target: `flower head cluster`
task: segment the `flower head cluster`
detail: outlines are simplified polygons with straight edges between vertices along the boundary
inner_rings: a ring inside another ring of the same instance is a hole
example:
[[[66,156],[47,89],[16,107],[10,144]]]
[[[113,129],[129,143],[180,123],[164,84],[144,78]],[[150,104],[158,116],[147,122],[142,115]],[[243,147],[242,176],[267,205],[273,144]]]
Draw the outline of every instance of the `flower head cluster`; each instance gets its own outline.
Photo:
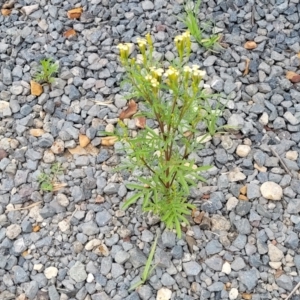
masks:
[[[149,74],[145,76],[145,78],[149,83],[150,81],[150,83],[153,88],[157,88],[159,86],[159,82],[156,78]]]
[[[176,36],[174,40],[175,44],[176,47],[179,54],[179,57],[182,59],[184,52],[185,49],[186,51],[186,53],[189,54],[191,50],[191,46],[190,33],[188,30],[181,35]]]
[[[120,57],[122,62],[126,61],[127,60],[129,56],[130,45],[129,43],[126,43],[122,44],[118,44],[117,48],[119,49],[120,53]]]
[[[142,38],[137,38],[137,42],[140,50],[142,54],[144,54],[146,49],[147,41],[146,39]]]
[[[160,81],[162,76],[164,72],[165,71],[161,68],[150,67],[150,69],[152,77],[153,77],[159,81]]]
[[[164,73],[167,78],[168,78],[168,82],[167,83],[171,85],[174,84],[178,84],[179,71],[173,67],[171,65],[165,73]]]

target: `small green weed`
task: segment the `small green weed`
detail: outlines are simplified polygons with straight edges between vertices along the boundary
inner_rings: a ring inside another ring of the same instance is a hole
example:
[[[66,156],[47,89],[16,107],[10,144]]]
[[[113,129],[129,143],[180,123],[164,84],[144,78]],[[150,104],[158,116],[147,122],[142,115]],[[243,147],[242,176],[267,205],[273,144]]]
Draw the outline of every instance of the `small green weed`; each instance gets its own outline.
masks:
[[[40,183],[40,187],[42,191],[50,191],[50,192],[54,190],[54,185],[57,179],[57,176],[63,174],[63,168],[60,163],[55,163],[51,166],[50,171],[50,173],[41,173],[38,178],[38,182]]]
[[[53,83],[54,79],[54,77],[53,76],[58,72],[59,66],[56,62],[55,64],[51,58],[48,59],[44,59],[40,61],[40,64],[39,69],[37,73],[34,77],[34,80],[41,83],[49,83],[47,84]]]
[[[148,279],[151,274],[155,268],[156,267],[155,265],[151,267],[157,244],[158,238],[158,236],[157,236],[152,246],[144,269],[141,278],[141,280],[131,286],[129,290],[130,291],[134,290],[145,283]]]
[[[194,4],[191,2],[186,3],[185,8],[185,17],[180,19],[186,26],[190,32],[191,34],[200,45],[207,49],[213,49],[216,44],[217,44],[219,39],[219,35],[214,34],[209,37],[205,38],[203,36],[203,32],[205,28],[201,29],[200,23],[197,19],[197,14],[200,8],[201,2],[201,0],[196,0],[198,1]]]

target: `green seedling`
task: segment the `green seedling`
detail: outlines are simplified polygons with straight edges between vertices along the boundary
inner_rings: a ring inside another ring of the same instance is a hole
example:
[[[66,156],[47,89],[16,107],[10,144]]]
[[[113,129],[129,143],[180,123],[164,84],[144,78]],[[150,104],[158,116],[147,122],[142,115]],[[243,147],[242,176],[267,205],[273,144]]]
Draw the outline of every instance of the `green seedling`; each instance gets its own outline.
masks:
[[[34,79],[36,81],[42,83],[46,83],[50,84],[54,82],[54,78],[53,76],[58,72],[59,66],[57,63],[53,62],[54,61],[50,58],[48,59],[44,59],[40,61],[40,64],[38,72],[35,74]]]
[[[50,171],[50,173],[41,173],[38,178],[38,182],[40,183],[40,187],[42,191],[49,192],[53,191],[54,189],[54,185],[57,180],[57,176],[63,174],[63,169],[60,163],[55,163],[51,166]]]
[[[203,33],[205,28],[201,28],[201,26],[197,18],[197,14],[200,8],[201,2],[201,0],[198,0],[194,5],[190,2],[188,2],[185,6],[185,17],[180,19],[185,25],[187,27],[191,34],[198,43],[202,46],[207,49],[213,49],[216,44],[217,44],[219,39],[219,35],[214,34],[209,37],[204,38]]]
[[[135,290],[136,289],[145,283],[149,278],[154,269],[155,269],[156,265],[152,266],[153,259],[155,252],[157,244],[158,238],[158,236],[157,236],[151,248],[150,254],[149,255],[144,269],[141,278],[141,280],[134,284],[130,287],[129,291]]]

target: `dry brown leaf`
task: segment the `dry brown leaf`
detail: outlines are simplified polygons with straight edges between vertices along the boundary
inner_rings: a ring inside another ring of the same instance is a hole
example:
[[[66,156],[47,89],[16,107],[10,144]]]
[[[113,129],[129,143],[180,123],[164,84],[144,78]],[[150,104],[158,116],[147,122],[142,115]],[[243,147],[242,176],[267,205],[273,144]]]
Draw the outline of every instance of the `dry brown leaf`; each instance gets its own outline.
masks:
[[[1,9],[1,14],[4,16],[9,16],[10,15],[12,10],[10,9],[3,9],[5,8]]]
[[[60,190],[66,186],[67,186],[67,183],[54,183],[53,186],[53,192],[59,191]]]
[[[32,80],[30,81],[31,89],[31,94],[36,96],[40,96],[43,92],[43,88],[42,85],[41,85],[38,83]]]
[[[115,144],[115,143],[118,139],[118,137],[114,136],[106,136],[108,137],[103,137],[101,140],[101,145],[106,146],[111,146]]]
[[[243,299],[247,300],[251,300],[252,298],[252,294],[246,293],[242,293],[242,295]]]
[[[300,75],[292,71],[288,71],[286,74],[286,78],[290,80],[292,83],[296,83],[300,82]]]
[[[197,224],[201,224],[203,218],[205,213],[203,212],[198,212],[200,211],[196,212],[194,217],[193,218],[194,222]]]
[[[240,188],[240,193],[244,195],[248,194],[247,193],[247,186],[244,186]]]
[[[186,236],[186,241],[188,245],[188,248],[191,254],[192,253],[194,252],[193,248],[194,244],[196,246],[197,244],[194,238],[190,236]]]
[[[35,225],[34,227],[33,225],[32,231],[35,232],[39,232],[40,230],[40,226],[39,225]]]
[[[296,75],[298,75],[298,74],[292,71],[287,71],[286,76],[286,78],[290,80]]]
[[[68,18],[71,19],[79,19],[82,13],[83,9],[82,7],[78,7],[80,8],[75,8],[68,11],[67,14]]]
[[[76,31],[74,29],[70,29],[65,32],[63,34],[64,37],[69,38],[76,36]]]
[[[136,119],[135,117],[135,122],[137,127],[143,129],[145,128],[146,124],[146,118],[144,117],[137,117]]]
[[[101,203],[105,202],[104,196],[103,198],[101,195],[97,195],[96,200],[95,198],[95,203]]]
[[[83,148],[85,148],[90,142],[90,140],[86,135],[80,134],[79,137],[79,145]]]
[[[76,146],[78,147],[68,149],[71,154],[73,155],[77,154],[78,155],[86,155],[87,153],[87,151],[83,148],[80,146]]]
[[[238,198],[240,200],[244,201],[248,201],[248,198],[244,195],[240,194]]]
[[[39,137],[41,136],[46,132],[42,129],[30,129],[29,133],[33,136],[35,137]]]
[[[245,69],[243,75],[245,76],[249,74],[249,71],[250,59],[247,58],[246,61]]]
[[[107,256],[109,255],[109,251],[106,245],[105,244],[101,244],[98,249],[103,256]]]
[[[244,48],[250,50],[257,48],[257,46],[256,42],[252,41],[248,41],[244,44]]]
[[[275,277],[276,279],[281,276],[284,272],[283,270],[276,270],[275,275]]]
[[[192,133],[191,131],[187,131],[183,133],[184,137],[189,137],[193,134]]]
[[[86,153],[94,156],[98,155],[99,151],[99,149],[94,146],[90,143],[91,144],[88,144],[84,149],[88,152]]]
[[[134,115],[137,111],[137,105],[134,100],[130,100],[128,104],[128,105],[127,109],[126,109],[120,113],[119,119],[120,118],[122,120],[128,118],[129,118]]]

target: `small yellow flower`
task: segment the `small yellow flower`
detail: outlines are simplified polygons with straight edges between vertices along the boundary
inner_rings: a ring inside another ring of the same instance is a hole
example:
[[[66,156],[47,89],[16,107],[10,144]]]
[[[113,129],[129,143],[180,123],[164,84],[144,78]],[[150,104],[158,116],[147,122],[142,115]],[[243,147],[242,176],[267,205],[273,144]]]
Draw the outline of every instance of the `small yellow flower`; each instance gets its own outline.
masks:
[[[191,73],[192,71],[192,69],[188,66],[184,66],[183,71],[185,73]]]
[[[158,87],[159,83],[154,77],[153,79],[152,77],[151,82],[152,87],[154,87],[154,88]]]
[[[145,37],[150,48],[150,52],[152,50],[153,46],[152,38],[151,37],[150,33],[147,33],[145,36]]]
[[[153,78],[152,75],[149,74],[145,76],[145,79],[150,82]]]
[[[173,67],[171,65],[168,70],[164,73],[165,75],[168,79],[168,84],[176,84],[178,83],[179,71]]]
[[[159,81],[160,81],[162,76],[164,72],[165,71],[161,68],[150,67],[151,75]]]
[[[144,54],[146,49],[147,42],[146,39],[142,38],[137,38],[137,42],[140,50],[142,54]]]
[[[130,44],[128,43],[124,43],[126,44],[118,44],[117,48],[119,49],[120,53],[121,60],[124,62],[128,59],[129,54]]]

